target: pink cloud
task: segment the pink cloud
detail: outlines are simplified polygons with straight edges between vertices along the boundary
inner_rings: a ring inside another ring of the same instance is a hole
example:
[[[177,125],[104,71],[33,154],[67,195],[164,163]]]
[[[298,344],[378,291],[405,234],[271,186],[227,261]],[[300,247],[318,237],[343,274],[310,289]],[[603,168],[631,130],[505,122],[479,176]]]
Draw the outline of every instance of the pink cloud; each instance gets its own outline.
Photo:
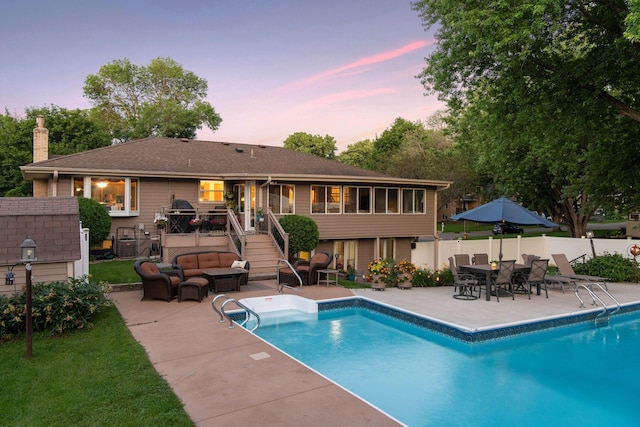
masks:
[[[368,70],[371,65],[391,60],[410,53],[431,43],[426,41],[416,41],[403,46],[399,48],[383,52],[367,57],[362,58],[354,62],[320,73],[308,77],[289,84],[284,87],[288,88],[297,88],[338,77],[359,74]]]
[[[305,103],[300,106],[300,109],[305,110],[317,108],[337,103],[384,94],[389,94],[397,92],[393,89],[389,88],[377,88],[379,89],[359,90],[353,90],[336,93],[320,97]]]

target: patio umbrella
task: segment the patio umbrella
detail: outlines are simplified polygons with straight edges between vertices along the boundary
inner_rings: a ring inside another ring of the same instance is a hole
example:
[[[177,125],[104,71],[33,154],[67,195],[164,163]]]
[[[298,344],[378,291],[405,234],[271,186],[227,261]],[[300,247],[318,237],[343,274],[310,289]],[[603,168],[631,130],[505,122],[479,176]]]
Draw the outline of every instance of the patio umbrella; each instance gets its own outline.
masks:
[[[499,198],[488,203],[458,214],[450,218],[457,221],[466,220],[483,223],[491,223],[508,222],[519,225],[539,225],[545,227],[556,227],[556,224],[537,214],[506,198]],[[502,229],[501,227],[499,260],[502,261]]]

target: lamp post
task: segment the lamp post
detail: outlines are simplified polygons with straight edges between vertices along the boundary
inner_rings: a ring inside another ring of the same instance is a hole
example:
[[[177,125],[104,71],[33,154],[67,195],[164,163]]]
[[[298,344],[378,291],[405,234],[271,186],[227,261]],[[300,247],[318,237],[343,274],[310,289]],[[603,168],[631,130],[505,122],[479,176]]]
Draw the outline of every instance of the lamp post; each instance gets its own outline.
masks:
[[[36,242],[29,237],[27,237],[20,246],[21,250],[21,262],[25,264],[26,276],[26,358],[31,360],[32,350],[32,277],[31,272],[32,268],[31,263],[37,260],[36,255]]]

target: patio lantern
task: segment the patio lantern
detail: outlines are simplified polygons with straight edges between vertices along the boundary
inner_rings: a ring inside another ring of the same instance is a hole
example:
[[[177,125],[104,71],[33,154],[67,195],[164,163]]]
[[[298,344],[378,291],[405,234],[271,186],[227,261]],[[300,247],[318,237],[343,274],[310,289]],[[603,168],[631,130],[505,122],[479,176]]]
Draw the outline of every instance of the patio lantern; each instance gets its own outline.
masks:
[[[26,309],[25,307],[26,315],[26,358],[31,360],[32,350],[32,273],[32,269],[31,262],[37,261],[36,254],[36,242],[29,237],[27,237],[20,246],[21,250],[21,262],[25,263],[26,277]]]

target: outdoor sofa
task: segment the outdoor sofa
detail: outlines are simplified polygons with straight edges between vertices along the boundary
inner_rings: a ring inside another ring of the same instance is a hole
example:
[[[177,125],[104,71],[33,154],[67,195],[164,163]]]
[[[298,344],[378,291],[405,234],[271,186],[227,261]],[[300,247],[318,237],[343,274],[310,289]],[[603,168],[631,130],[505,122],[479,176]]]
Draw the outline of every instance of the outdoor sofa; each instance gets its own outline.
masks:
[[[232,252],[216,251],[199,251],[180,254],[175,256],[172,260],[172,267],[181,271],[186,281],[193,277],[206,277],[203,270],[216,269],[231,268],[236,261],[241,262],[240,257],[236,254]],[[239,285],[247,285],[250,266],[249,261],[243,261],[243,268],[248,271],[240,277]]]

